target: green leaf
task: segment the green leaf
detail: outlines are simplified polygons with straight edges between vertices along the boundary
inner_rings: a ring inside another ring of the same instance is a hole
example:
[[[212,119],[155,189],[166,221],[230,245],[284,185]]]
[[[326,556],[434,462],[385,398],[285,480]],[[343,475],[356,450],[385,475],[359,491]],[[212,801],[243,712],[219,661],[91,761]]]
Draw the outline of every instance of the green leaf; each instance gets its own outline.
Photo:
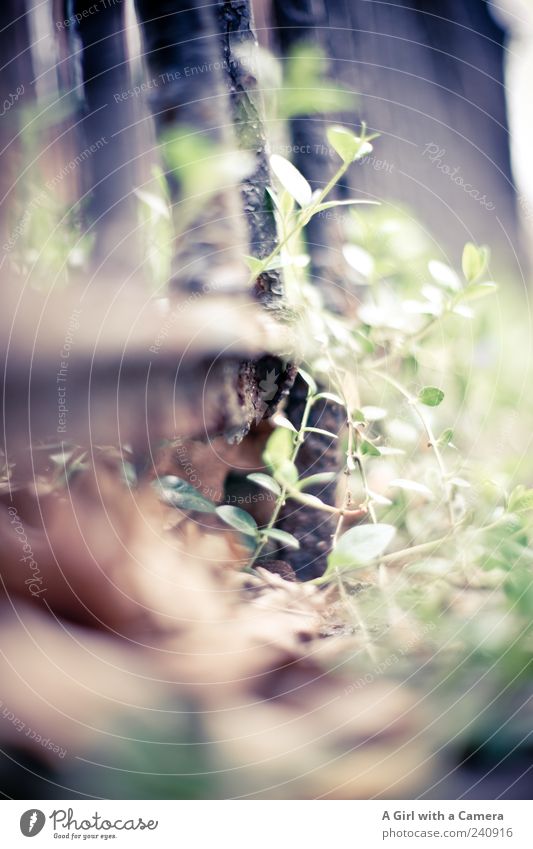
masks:
[[[388,524],[364,524],[352,528],[342,535],[328,558],[328,571],[364,567],[376,560],[385,550],[396,534],[396,528]]]
[[[276,413],[272,418],[273,423],[278,427],[284,428],[294,433],[298,432],[292,423],[284,416],[280,413]]]
[[[444,397],[443,391],[436,387],[428,386],[425,387],[419,392],[418,397],[419,402],[427,406],[434,407],[438,406],[443,401]]]
[[[428,263],[428,269],[431,275],[436,282],[448,289],[455,292],[459,292],[461,289],[461,283],[458,276],[448,265],[436,260],[433,260]]]
[[[388,486],[399,488],[403,490],[415,492],[426,495],[432,496],[433,494],[429,488],[423,484],[416,481],[398,478],[390,481]]]
[[[263,260],[252,256],[247,255],[243,255],[243,258],[248,266],[252,274],[257,276],[260,272],[263,266]]]
[[[277,193],[272,187],[268,186],[265,189],[265,197],[267,205],[272,211],[275,209],[279,212],[281,212],[280,198],[279,198]]]
[[[285,459],[278,465],[274,471],[277,480],[278,480],[283,484],[295,485],[298,481],[298,471],[294,463],[289,459]]]
[[[461,316],[467,319],[471,319],[474,317],[474,313],[472,309],[468,306],[460,303],[456,303],[452,308],[452,312]]]
[[[328,62],[323,52],[308,42],[302,41],[285,56],[284,78],[282,87],[277,86],[277,103],[276,117],[286,118],[317,113],[353,112],[356,100],[355,95],[335,85],[328,75]]]
[[[277,154],[273,154],[270,158],[270,162],[272,170],[281,184],[297,202],[302,207],[308,206],[312,198],[312,191],[311,187],[306,179],[290,161]]]
[[[303,490],[311,486],[312,486],[330,483],[336,480],[337,476],[336,472],[327,472],[323,473],[317,473],[299,480],[298,489]]]
[[[171,216],[167,202],[163,197],[141,189],[135,189],[134,192],[139,199],[148,206],[153,213],[158,217],[162,217],[169,220]]]
[[[374,258],[364,249],[357,245],[348,244],[343,246],[343,255],[348,264],[356,271],[365,278],[369,277],[373,274],[375,266]]]
[[[399,456],[405,454],[405,450],[397,447],[386,445],[382,445],[380,448],[380,452],[381,456]]]
[[[468,286],[460,295],[459,300],[462,303],[481,299],[482,298],[495,293],[498,288],[497,284],[493,282],[486,282],[482,283],[475,283]]]
[[[263,456],[264,463],[273,471],[280,467],[283,462],[290,459],[293,451],[293,438],[290,431],[285,428],[276,428],[270,436],[267,442]]]
[[[471,484],[463,478],[455,476],[450,479],[450,484],[458,488],[466,489],[471,488]]]
[[[330,392],[321,392],[316,396],[316,400],[325,399],[323,400],[328,400],[339,405],[344,406],[344,401],[337,394]]]
[[[239,508],[228,505],[223,505],[216,508],[216,512],[221,519],[228,525],[232,527],[241,533],[247,536],[258,537],[258,529],[257,524],[251,515]]]
[[[308,372],[301,368],[299,368],[298,371],[299,374],[308,386],[310,390],[313,395],[317,393],[318,388],[316,383],[312,376]]]
[[[363,455],[374,456],[381,456],[381,453],[378,447],[377,447],[372,443],[366,440],[362,440],[360,448]]]
[[[372,145],[363,139],[355,135],[345,127],[336,125],[327,128],[327,138],[329,142],[345,164],[350,163],[366,155],[372,151]]]
[[[330,431],[320,428],[310,426],[305,428],[304,431],[306,433],[314,433],[322,435],[329,437],[333,439],[338,439],[338,435]]]
[[[504,590],[514,610],[514,608],[530,622],[533,615],[533,583],[530,570],[522,568],[509,575],[504,585]]]
[[[479,247],[471,242],[467,242],[464,247],[462,257],[462,267],[463,273],[468,283],[471,283],[478,279],[485,270],[488,264],[490,254],[488,246],[483,246]]]
[[[158,491],[161,498],[169,505],[184,510],[193,510],[199,512],[214,513],[216,508],[214,504],[202,495],[194,486],[180,478],[175,476],[165,476],[154,482],[154,486]]]
[[[294,210],[295,203],[294,199],[290,193],[286,190],[284,190],[281,195],[279,207],[283,220],[286,220]]]
[[[377,421],[381,420],[387,416],[387,410],[383,408],[375,406],[364,406],[361,411],[363,413],[364,419],[370,422]]]
[[[339,206],[358,205],[380,205],[380,202],[366,199],[352,199],[348,200],[333,200],[320,203],[314,210],[314,214]]]
[[[269,539],[273,539],[279,542],[284,546],[294,549],[299,549],[300,545],[299,541],[292,534],[276,528],[272,528],[265,531],[264,533]]]
[[[316,496],[308,493],[293,490],[288,495],[288,497],[304,505],[315,509],[322,510],[326,508],[327,512],[331,511],[330,506]]]
[[[533,509],[533,489],[527,489],[522,485],[518,485],[511,493],[509,498],[508,507],[509,512],[516,513],[527,511]]]
[[[446,428],[440,435],[437,440],[438,445],[445,445],[454,448],[453,442],[454,432],[452,428]]]
[[[162,146],[162,153],[167,170],[179,172],[180,188],[184,199],[190,202],[202,195],[202,205],[206,203],[208,198],[230,183],[239,183],[255,169],[255,157],[248,151],[228,149],[221,146],[196,129],[180,125],[179,129],[170,131],[165,134]]]
[[[276,480],[272,477],[263,473],[253,473],[248,475],[247,474],[247,479],[261,487],[273,493],[278,497],[281,493],[281,489]]]
[[[50,454],[49,459],[53,464],[61,468],[65,467],[75,455],[75,449],[68,451],[64,452],[60,452],[56,454]]]

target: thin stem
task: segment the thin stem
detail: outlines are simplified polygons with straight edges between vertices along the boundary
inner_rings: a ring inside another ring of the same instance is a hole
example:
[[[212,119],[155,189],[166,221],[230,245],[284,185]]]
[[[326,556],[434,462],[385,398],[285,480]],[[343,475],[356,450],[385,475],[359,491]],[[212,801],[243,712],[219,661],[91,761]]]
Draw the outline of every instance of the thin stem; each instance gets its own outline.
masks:
[[[344,585],[340,571],[336,569],[335,574],[337,581],[340,595],[345,605],[352,610],[354,617],[362,635],[365,648],[371,660],[375,663],[377,662],[377,654],[364,619],[361,614],[357,603],[354,598],[349,596]]]
[[[266,532],[273,528],[285,503],[289,490],[289,484],[282,484],[281,492],[277,500],[274,510],[266,527],[262,531],[262,536],[248,565],[248,569],[252,567],[262,552],[268,540]],[[309,390],[299,429],[290,459],[294,463],[305,437],[304,431],[315,399],[310,389]]]
[[[323,201],[336,184],[346,172],[351,163],[343,163],[327,184],[321,191],[310,206],[304,208],[298,213],[294,227],[289,230],[269,254],[253,272],[250,277],[249,283],[252,284],[259,275],[263,273],[268,266],[289,242],[296,235],[307,225],[314,214],[317,208]]]
[[[429,421],[420,406],[416,398],[397,381],[389,375],[377,370],[373,370],[372,373],[379,377],[397,390],[409,403],[413,408],[416,414],[420,420],[428,438],[428,444],[433,450],[439,470],[450,522],[451,526],[455,527],[455,518],[448,479],[448,475],[441,452]]]
[[[440,547],[451,538],[450,534],[437,539],[387,554],[382,555],[380,559],[382,563],[392,563],[407,559],[411,559],[420,555],[432,552]]]
[[[421,340],[442,320],[451,313],[451,310],[446,310],[445,312],[433,318],[420,329],[404,338],[404,343],[412,344]],[[400,349],[398,351],[390,353],[377,359],[372,362],[368,363],[368,367],[372,369],[378,369],[385,365],[388,365],[393,360],[405,355],[404,351]]]
[[[348,443],[346,453],[346,465],[344,470],[345,480],[345,490],[343,498],[343,504],[341,508],[335,530],[332,536],[332,547],[334,549],[343,526],[346,508],[349,506],[351,495],[348,482],[350,473],[349,463],[353,453],[353,431],[348,421]]]

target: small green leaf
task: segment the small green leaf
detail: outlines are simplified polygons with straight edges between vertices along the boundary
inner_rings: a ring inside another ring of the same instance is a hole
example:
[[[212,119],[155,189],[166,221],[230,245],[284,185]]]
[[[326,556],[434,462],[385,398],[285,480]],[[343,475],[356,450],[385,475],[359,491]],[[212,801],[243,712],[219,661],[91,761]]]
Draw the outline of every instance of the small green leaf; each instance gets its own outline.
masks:
[[[328,571],[365,567],[382,554],[395,536],[396,528],[388,524],[364,524],[352,528],[342,535],[328,558]]]
[[[462,289],[460,280],[458,276],[448,265],[436,260],[433,260],[428,263],[428,269],[431,275],[436,282],[448,289],[455,292],[458,292]]]
[[[139,199],[149,207],[152,212],[154,212],[157,217],[162,217],[168,219],[171,217],[168,205],[163,197],[141,189],[135,189],[134,192]]]
[[[337,476],[337,472],[326,472],[324,473],[319,473],[300,479],[298,487],[301,491],[313,486],[330,483],[336,480]]]
[[[299,549],[300,545],[299,541],[292,534],[276,528],[272,528],[265,531],[264,534],[270,539],[280,542],[283,546],[295,549]]]
[[[312,394],[315,395],[317,392],[317,384],[313,378],[308,372],[301,368],[299,368],[298,372],[299,374],[308,386]]]
[[[286,220],[290,216],[294,209],[295,203],[294,199],[290,193],[286,190],[283,190],[282,194],[281,194],[279,207],[283,220]]]
[[[374,259],[372,255],[358,245],[348,244],[343,246],[343,255],[348,264],[356,271],[365,278],[369,278],[373,274],[375,266]]]
[[[533,489],[527,489],[522,485],[518,485],[511,493],[509,498],[508,507],[509,512],[517,513],[527,511],[533,509]]]
[[[293,438],[290,431],[285,428],[276,428],[268,439],[263,457],[265,463],[271,470],[275,470],[285,461],[290,459],[293,451]]]
[[[260,273],[263,266],[263,262],[261,259],[251,256],[247,255],[243,255],[243,258],[248,266],[250,271],[253,275],[257,275]]]
[[[258,529],[257,524],[251,515],[239,508],[228,505],[223,505],[216,508],[216,512],[221,519],[228,525],[232,527],[241,533],[247,536],[258,537]]]
[[[366,440],[362,440],[360,446],[362,455],[375,456],[381,456],[381,453],[378,447],[377,447],[372,443]]]
[[[314,214],[331,209],[332,208],[340,206],[357,205],[380,205],[380,202],[366,199],[352,199],[348,200],[335,200],[323,202],[314,208]]]
[[[348,164],[366,155],[372,151],[372,145],[365,140],[355,135],[345,127],[337,125],[327,128],[327,139],[344,163]]]
[[[530,571],[522,568],[509,575],[504,585],[504,590],[514,609],[516,607],[518,611],[530,622],[533,610],[533,584]]]
[[[168,504],[173,507],[183,510],[191,510],[199,512],[215,513],[215,505],[201,494],[196,488],[186,481],[176,476],[165,476],[154,482],[155,487],[158,491],[161,498]]]
[[[381,456],[399,456],[405,454],[405,450],[397,447],[386,445],[382,445],[380,448],[380,452]]]
[[[302,207],[308,206],[312,199],[312,191],[311,187],[306,179],[290,161],[277,154],[273,154],[270,158],[270,162],[272,170],[281,184],[286,190],[297,202]]]
[[[292,423],[284,416],[280,413],[276,413],[272,418],[273,423],[278,427],[284,428],[294,433],[298,432]]]
[[[463,317],[467,319],[472,319],[475,315],[472,309],[468,306],[460,303],[456,303],[452,308],[452,312]]]
[[[385,506],[389,506],[394,503],[388,498],[379,493],[376,493],[371,490],[367,488],[367,494],[371,501],[379,505]]]
[[[398,478],[390,481],[388,486],[399,488],[403,490],[415,492],[429,496],[433,495],[432,491],[425,485],[419,482],[411,480]]]
[[[450,484],[456,487],[465,489],[467,488],[471,488],[471,484],[463,478],[455,476],[450,479]]]
[[[453,442],[454,432],[452,428],[446,428],[440,435],[437,440],[438,445],[445,445],[454,448]]]
[[[247,479],[261,487],[273,493],[278,497],[281,493],[281,489],[276,480],[272,477],[263,473],[253,473],[248,475],[247,474]]]
[[[383,408],[374,406],[364,406],[361,411],[363,413],[365,420],[370,422],[377,421],[384,419],[387,415],[387,410]]]
[[[482,298],[495,293],[498,288],[497,284],[493,282],[485,282],[483,283],[475,283],[468,286],[461,294],[459,299],[460,303],[468,302],[481,299]]]
[[[443,401],[444,397],[443,391],[436,387],[428,386],[425,387],[419,392],[418,397],[419,402],[427,406],[434,407],[438,406]]]
[[[283,459],[274,471],[277,480],[278,480],[283,484],[295,485],[298,481],[298,471],[294,463],[289,459]]]
[[[328,513],[332,508],[319,498],[317,496],[307,493],[293,490],[288,497],[291,498],[304,505],[315,509],[322,510],[325,508]]]
[[[325,399],[323,400],[328,400],[339,405],[344,406],[344,401],[337,394],[330,392],[321,392],[316,396],[316,400]]]
[[[338,439],[338,435],[330,431],[321,428],[311,427],[306,427],[304,430],[305,433],[314,433],[326,436],[333,439]]]
[[[72,451],[61,452],[54,454],[49,455],[49,459],[55,465],[64,468],[74,456],[76,450],[70,450]]]
[[[478,279],[485,270],[488,264],[490,253],[487,246],[483,246],[479,247],[469,241],[464,247],[462,257],[462,267],[463,273],[468,283],[471,283]]]
[[[271,187],[267,186],[265,190],[265,197],[267,205],[272,210],[276,209],[279,212],[281,212],[281,208],[280,199],[276,191]]]

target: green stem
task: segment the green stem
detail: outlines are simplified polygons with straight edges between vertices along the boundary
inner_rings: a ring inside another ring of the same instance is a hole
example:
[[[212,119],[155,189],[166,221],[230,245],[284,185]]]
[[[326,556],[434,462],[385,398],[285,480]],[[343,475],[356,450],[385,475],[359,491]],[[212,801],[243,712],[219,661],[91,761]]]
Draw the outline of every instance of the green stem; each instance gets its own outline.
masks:
[[[281,251],[290,241],[296,235],[307,225],[319,206],[324,200],[335,185],[347,171],[350,163],[343,163],[324,188],[309,207],[304,208],[298,213],[296,222],[293,228],[289,230],[271,252],[252,273],[249,280],[251,286],[259,275],[260,276]]]
[[[380,371],[372,370],[372,373],[379,377],[394,388],[407,400],[414,410],[420,421],[427,435],[429,445],[433,450],[439,470],[450,522],[452,529],[455,525],[455,517],[451,498],[447,472],[444,461],[430,423],[420,406],[418,400],[396,380],[388,375]]]
[[[289,490],[289,485],[283,483],[281,492],[278,498],[273,512],[267,525],[262,531],[262,535],[251,559],[248,564],[248,568],[251,568],[261,554],[268,540],[266,532],[274,527],[282,508],[285,503]],[[309,390],[299,430],[297,434],[293,451],[290,458],[291,462],[295,462],[301,446],[305,438],[304,432],[315,398],[310,390]]]

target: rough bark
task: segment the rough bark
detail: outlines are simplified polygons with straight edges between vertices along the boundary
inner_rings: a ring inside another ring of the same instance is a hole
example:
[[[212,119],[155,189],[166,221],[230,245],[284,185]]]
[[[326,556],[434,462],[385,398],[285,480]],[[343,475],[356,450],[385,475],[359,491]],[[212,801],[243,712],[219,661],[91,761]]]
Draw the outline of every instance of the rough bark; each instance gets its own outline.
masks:
[[[254,68],[254,53],[257,43],[252,27],[253,23],[249,0],[231,0],[219,3],[218,12],[224,58],[228,71],[227,81],[229,88],[234,125],[240,147],[255,154],[256,169],[243,182],[241,187],[245,215],[247,219],[251,254],[259,258],[264,258],[270,254],[277,244],[276,224],[267,193],[271,180],[267,151],[267,142],[263,124],[261,105]],[[282,305],[283,288],[280,274],[277,270],[262,273],[256,282],[257,292],[262,303],[269,308],[279,309]]]
[[[243,207],[248,226],[249,250],[251,255],[261,258],[268,257],[278,242],[275,218],[266,190],[272,185],[268,157],[268,145],[263,120],[263,111],[255,73],[255,52],[257,41],[254,33],[250,0],[229,0],[218,4],[218,22],[222,40],[223,54],[227,69],[226,82],[229,92],[236,137],[241,148],[254,154],[256,166],[254,170],[241,184]],[[257,397],[255,403],[256,419],[269,416],[289,392],[296,374],[296,366],[271,356],[267,356],[253,364],[247,364],[244,368],[254,375],[249,387]],[[256,281],[255,293],[264,307],[278,312],[283,318],[283,282],[279,271],[262,272]],[[274,371],[276,391],[267,398],[256,388]]]

